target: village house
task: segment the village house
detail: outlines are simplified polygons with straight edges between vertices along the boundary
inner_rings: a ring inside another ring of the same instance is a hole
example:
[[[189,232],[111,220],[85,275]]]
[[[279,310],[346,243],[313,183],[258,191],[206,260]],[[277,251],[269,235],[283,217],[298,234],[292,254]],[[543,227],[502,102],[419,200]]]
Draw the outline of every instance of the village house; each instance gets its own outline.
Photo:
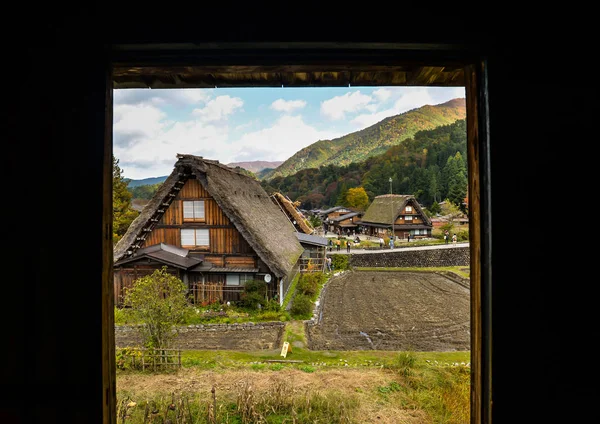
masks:
[[[408,239],[408,237],[416,239],[427,238],[431,237],[432,225],[430,220],[424,212],[414,196],[410,195],[399,195],[388,194],[384,195],[376,196],[358,224],[361,226],[365,234],[380,237],[392,235],[392,227],[396,237],[402,239]]]
[[[333,232],[340,235],[345,235],[350,234],[358,229],[358,225],[354,223],[363,212],[353,210],[350,208],[342,206],[336,206],[334,207],[319,211],[318,214],[322,221],[323,225],[325,231]]]
[[[197,156],[178,154],[173,171],[114,248],[114,293],[116,305],[122,305],[124,290],[132,285],[134,280],[165,266],[169,272],[179,277],[188,286],[190,301],[195,303],[239,300],[246,281],[259,279],[267,282],[269,299],[277,296],[281,302],[298,268],[303,249],[290,222],[256,180],[218,162]]]

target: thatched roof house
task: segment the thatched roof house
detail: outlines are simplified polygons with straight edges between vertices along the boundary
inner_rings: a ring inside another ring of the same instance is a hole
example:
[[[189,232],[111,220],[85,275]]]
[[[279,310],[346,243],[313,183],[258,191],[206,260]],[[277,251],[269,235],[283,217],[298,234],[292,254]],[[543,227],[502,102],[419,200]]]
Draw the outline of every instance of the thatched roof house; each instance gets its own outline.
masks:
[[[296,268],[303,249],[297,238],[293,227],[277,205],[273,203],[258,181],[218,162],[191,155],[178,154],[173,171],[131,225],[126,233],[114,248],[115,271],[121,266],[132,266],[132,258],[138,256],[140,249],[159,244],[172,246],[179,249],[188,249],[188,256],[202,260],[201,265],[183,271],[184,277],[190,281],[206,283],[243,285],[243,281],[270,274],[276,277],[271,283],[276,293],[277,283],[289,278]],[[153,255],[153,264],[157,267],[161,265],[159,256]],[[137,270],[148,263],[137,261]],[[189,215],[197,212],[199,217],[190,219]],[[195,275],[193,270],[202,270],[202,275]],[[146,251],[144,262],[149,259]]]
[[[417,238],[425,238],[431,236],[432,223],[414,196],[410,195],[399,195],[387,194],[375,197],[373,201],[358,224],[365,228],[367,234],[374,235],[379,235],[387,231],[391,232],[393,223],[395,235],[402,238],[406,238],[409,236]]]
[[[314,229],[308,220],[304,216],[296,207],[289,198],[285,196],[278,192],[275,192],[271,197],[273,201],[281,210],[288,218],[290,223],[294,226],[295,230],[301,232],[305,234],[312,234],[314,231]]]

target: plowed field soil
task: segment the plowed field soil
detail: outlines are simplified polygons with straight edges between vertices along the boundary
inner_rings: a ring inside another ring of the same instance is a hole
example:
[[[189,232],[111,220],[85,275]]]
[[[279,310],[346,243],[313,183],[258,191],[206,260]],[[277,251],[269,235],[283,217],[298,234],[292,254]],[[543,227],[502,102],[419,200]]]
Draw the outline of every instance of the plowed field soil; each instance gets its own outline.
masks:
[[[326,285],[320,299],[320,304],[314,324],[307,324],[308,347],[313,350],[384,350],[441,351],[470,350],[470,292],[468,280],[432,272],[356,271],[349,271],[333,277]]]

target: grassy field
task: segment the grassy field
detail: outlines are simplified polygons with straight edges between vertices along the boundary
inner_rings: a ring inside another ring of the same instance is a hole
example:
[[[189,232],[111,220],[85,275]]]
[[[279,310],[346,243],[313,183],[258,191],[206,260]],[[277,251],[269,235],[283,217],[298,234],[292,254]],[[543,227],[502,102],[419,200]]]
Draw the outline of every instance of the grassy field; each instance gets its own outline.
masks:
[[[468,351],[444,352],[339,351],[311,351],[305,348],[306,343],[303,321],[291,321],[286,324],[285,339],[292,347],[285,359],[280,354],[280,350],[247,352],[229,351],[182,351],[182,369],[174,371],[155,372],[132,370],[118,370],[117,375],[117,390],[119,422],[126,423],[176,423],[458,423],[469,423],[470,355]]]

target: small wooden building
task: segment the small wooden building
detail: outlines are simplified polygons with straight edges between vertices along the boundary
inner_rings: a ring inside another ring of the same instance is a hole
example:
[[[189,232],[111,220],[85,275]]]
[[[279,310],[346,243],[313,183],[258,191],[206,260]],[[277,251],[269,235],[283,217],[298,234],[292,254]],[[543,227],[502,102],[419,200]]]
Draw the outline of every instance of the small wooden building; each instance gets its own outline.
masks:
[[[359,223],[365,234],[380,237],[392,234],[392,226],[395,236],[402,239],[407,239],[410,234],[410,239],[431,238],[432,224],[429,218],[424,212],[414,196],[410,195],[397,195],[387,194],[375,197]]]
[[[341,235],[352,235],[359,232],[359,227],[358,223],[365,212],[357,211],[347,213],[333,217],[328,220],[329,224],[329,230],[337,233]]]
[[[304,250],[299,261],[299,272],[325,272],[325,267],[326,251],[328,239],[324,237],[297,232],[296,235],[301,245],[303,246]]]
[[[114,293],[116,305],[122,305],[124,290],[132,285],[134,280],[164,266],[172,273],[182,279],[188,285],[190,302],[234,301],[239,299],[246,281],[260,279],[268,282],[268,296],[283,299],[286,290],[298,269],[298,261],[303,251],[293,227],[256,180],[218,162],[191,155],[177,155],[178,159],[171,174],[133,222],[126,233],[114,248]]]

